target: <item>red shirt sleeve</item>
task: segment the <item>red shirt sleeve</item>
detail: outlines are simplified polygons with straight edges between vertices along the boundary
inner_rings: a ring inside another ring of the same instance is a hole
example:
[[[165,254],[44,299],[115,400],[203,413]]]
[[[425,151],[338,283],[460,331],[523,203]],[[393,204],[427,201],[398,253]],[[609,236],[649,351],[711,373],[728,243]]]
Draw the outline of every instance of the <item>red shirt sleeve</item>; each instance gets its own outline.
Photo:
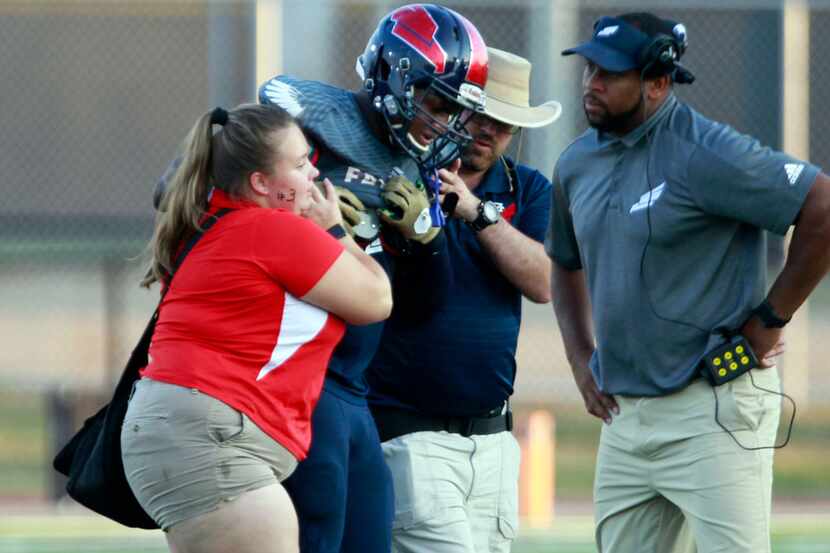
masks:
[[[267,273],[290,293],[298,298],[304,296],[323,276],[344,250],[343,245],[325,231],[312,222],[297,215],[281,210],[264,210],[263,215],[258,218],[253,239],[253,257]]]

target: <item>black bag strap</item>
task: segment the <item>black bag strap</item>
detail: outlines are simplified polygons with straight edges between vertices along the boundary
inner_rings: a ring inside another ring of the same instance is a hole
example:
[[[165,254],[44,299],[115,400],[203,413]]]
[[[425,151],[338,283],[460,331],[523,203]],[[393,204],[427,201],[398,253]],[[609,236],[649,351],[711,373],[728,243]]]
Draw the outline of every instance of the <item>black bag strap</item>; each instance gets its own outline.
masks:
[[[222,208],[208,218],[202,226],[202,230],[194,234],[188,241],[182,250],[177,256],[172,267],[172,272],[167,281],[166,288],[162,291],[161,298],[140,339],[133,351],[117,387],[121,387],[123,382],[131,383],[138,378],[138,370],[147,365],[149,348],[158,318],[163,298],[170,289],[173,277],[180,267],[188,253],[192,250],[204,234],[208,230],[222,217],[233,210],[228,208]]]
[[[156,522],[146,513],[132,494],[124,472],[120,444],[121,431],[134,383],[138,380],[140,368],[147,366],[149,347],[159,312],[157,307],[138,344],[134,349],[121,376],[109,403],[86,421],[83,428],[62,448],[53,461],[53,465],[57,471],[68,476],[67,491],[71,497],[95,511],[128,526],[149,529],[157,528]],[[176,258],[162,298],[169,288],[173,275],[202,236],[220,218],[232,210],[223,208],[205,220],[202,230],[193,235]]]
[[[208,217],[202,226],[202,230],[196,233],[191,237],[177,256],[173,264],[172,271],[169,275],[166,283],[166,287],[162,290],[160,300],[138,344],[134,350],[133,354],[138,353],[145,358],[154,332],[155,326],[164,297],[170,289],[173,277],[180,267],[186,257],[208,230],[222,217],[233,210],[229,208],[223,208]]]
[[[205,232],[211,228],[218,220],[233,210],[229,208],[224,208],[217,211],[216,213],[209,216],[202,226],[202,230],[193,234],[183,248],[176,257],[173,264],[172,271],[168,276],[166,286],[162,292],[162,299],[170,289],[173,277],[183,262],[186,257],[203,236]],[[159,307],[161,302],[160,300]]]

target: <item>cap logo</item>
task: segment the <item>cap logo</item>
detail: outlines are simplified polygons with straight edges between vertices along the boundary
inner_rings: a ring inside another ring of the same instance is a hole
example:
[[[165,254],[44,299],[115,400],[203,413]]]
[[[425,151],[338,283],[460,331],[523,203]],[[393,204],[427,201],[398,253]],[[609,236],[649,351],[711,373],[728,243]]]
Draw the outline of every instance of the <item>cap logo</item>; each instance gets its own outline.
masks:
[[[673,27],[673,33],[677,39],[681,41],[681,43],[685,43],[686,39],[687,32],[685,26],[681,23],[679,23]]]
[[[619,29],[619,25],[613,25],[604,28],[597,32],[597,37],[605,37],[610,36],[616,33]]]

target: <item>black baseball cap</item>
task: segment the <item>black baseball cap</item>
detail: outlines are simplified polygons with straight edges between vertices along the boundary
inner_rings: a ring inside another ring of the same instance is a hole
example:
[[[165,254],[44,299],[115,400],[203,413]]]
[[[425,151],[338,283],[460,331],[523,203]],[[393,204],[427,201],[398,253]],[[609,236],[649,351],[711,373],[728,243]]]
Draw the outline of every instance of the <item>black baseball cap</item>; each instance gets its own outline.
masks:
[[[579,54],[606,70],[614,72],[620,72],[641,68],[640,53],[657,35],[663,34],[675,39],[679,57],[685,50],[687,42],[685,26],[672,20],[660,18],[649,12],[626,13],[617,17],[603,16],[595,22],[591,40],[562,52],[563,56]]]

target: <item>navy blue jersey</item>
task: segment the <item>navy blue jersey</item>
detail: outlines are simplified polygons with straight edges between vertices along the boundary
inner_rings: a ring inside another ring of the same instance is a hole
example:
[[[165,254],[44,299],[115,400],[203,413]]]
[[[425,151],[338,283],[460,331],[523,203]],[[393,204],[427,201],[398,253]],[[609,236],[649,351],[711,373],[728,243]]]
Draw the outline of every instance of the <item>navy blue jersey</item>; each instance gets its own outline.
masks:
[[[281,74],[265,83],[259,89],[259,102],[265,104],[276,104],[284,108],[298,120],[304,132],[315,149],[312,158],[321,174],[320,179],[329,178],[335,186],[344,186],[355,192],[364,203],[374,204],[373,196],[377,198],[384,180],[395,171],[400,171],[413,181],[419,178],[418,168],[414,161],[404,153],[400,152],[381,142],[371,130],[359,108],[353,92],[315,81],[302,80]]]
[[[320,179],[327,178],[336,186],[343,186],[351,190],[370,208],[382,207],[380,193],[385,179],[394,172],[402,173],[413,181],[419,178],[418,167],[411,158],[383,143],[372,132],[358,106],[354,93],[327,84],[280,75],[260,86],[259,99],[262,104],[278,104],[297,119],[313,147],[312,160],[320,172]],[[365,250],[378,261],[392,278],[395,296],[412,293],[422,298],[420,302],[395,302],[409,305],[413,310],[408,312],[396,307],[401,317],[410,320],[421,318],[443,300],[451,274],[446,253],[446,240],[441,234],[426,247],[413,246],[410,256],[395,259],[383,249],[380,239],[368,244]],[[361,326],[348,325],[344,337],[334,352],[328,368],[326,388],[364,396],[367,391],[364,373],[380,341],[383,323]]]
[[[516,370],[515,356],[521,316],[521,292],[503,276],[469,227],[458,219],[451,219],[445,227],[454,280],[446,299],[427,321],[413,321],[393,313],[386,325],[378,352],[371,364],[368,374],[370,403],[414,409],[426,414],[448,416],[469,416],[481,414],[501,405],[512,393]],[[549,217],[551,186],[549,181],[537,171],[521,165],[516,167],[517,182],[511,184],[506,168],[499,162],[485,176],[484,180],[474,191],[478,197],[501,204],[503,218],[532,239],[542,243]]]

